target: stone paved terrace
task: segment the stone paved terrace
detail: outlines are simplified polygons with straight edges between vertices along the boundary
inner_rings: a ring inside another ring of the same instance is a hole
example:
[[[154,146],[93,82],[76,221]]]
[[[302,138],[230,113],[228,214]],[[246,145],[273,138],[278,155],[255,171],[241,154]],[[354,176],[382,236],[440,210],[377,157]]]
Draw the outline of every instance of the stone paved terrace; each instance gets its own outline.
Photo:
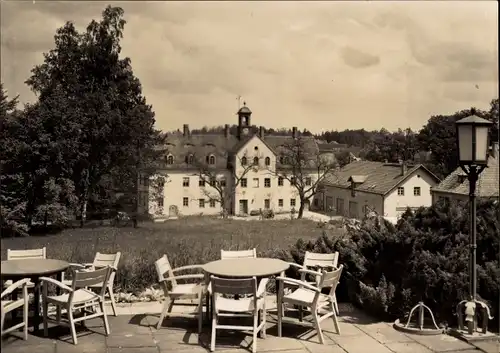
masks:
[[[198,336],[196,320],[187,316],[175,317],[165,320],[163,327],[159,330],[155,329],[158,319],[159,303],[141,303],[133,305],[120,305],[118,317],[109,316],[111,334],[105,338],[102,320],[94,319],[87,322],[86,327],[78,326],[78,346],[72,345],[68,327],[50,327],[48,339],[42,335],[29,335],[28,341],[24,341],[14,336],[6,336],[2,341],[2,352],[9,353],[145,353],[190,353],[207,352],[210,342],[210,331],[207,324],[202,334]],[[451,353],[499,353],[500,344],[491,342],[482,344],[481,349],[447,335],[435,336],[421,336],[404,334],[393,329],[390,323],[377,322],[352,306],[340,304],[340,323],[341,335],[336,334],[332,320],[327,320],[322,324],[326,345],[319,345],[317,336],[307,327],[284,323],[282,338],[277,337],[275,312],[271,312],[268,317],[267,339],[258,339],[257,352],[292,353]],[[217,336],[216,351],[226,353],[251,352],[251,336],[244,333],[232,333],[228,331],[219,331]]]

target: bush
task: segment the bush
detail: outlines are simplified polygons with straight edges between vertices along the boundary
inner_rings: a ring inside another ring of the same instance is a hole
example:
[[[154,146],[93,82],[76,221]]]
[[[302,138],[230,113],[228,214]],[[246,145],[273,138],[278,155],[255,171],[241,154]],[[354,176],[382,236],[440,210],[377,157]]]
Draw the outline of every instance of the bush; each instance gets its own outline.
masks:
[[[327,230],[323,230],[323,235],[315,241],[298,241],[290,254],[294,261],[301,263],[305,251],[328,252],[339,251],[340,260],[345,269],[339,287],[338,298],[348,299],[381,318],[400,318],[407,314],[413,306],[422,301],[432,309],[438,320],[454,324],[456,307],[460,301],[468,298],[469,262],[468,231],[469,215],[466,204],[447,204],[441,203],[428,208],[422,208],[414,212],[407,210],[396,226],[380,218],[364,220],[358,229],[349,229],[348,236],[329,235]],[[498,269],[498,232],[499,226],[496,214],[498,206],[493,201],[478,202],[477,228],[478,296],[488,303],[493,314],[498,312],[498,302],[500,283],[500,275]]]

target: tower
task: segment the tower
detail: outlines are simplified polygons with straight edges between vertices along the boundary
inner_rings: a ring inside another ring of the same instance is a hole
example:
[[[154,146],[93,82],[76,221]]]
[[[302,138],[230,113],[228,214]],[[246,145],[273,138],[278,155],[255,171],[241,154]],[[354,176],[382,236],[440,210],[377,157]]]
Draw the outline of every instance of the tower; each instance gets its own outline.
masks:
[[[251,120],[251,115],[252,113],[250,109],[246,106],[246,102],[244,102],[242,107],[239,109],[237,113],[238,117],[238,138],[240,139],[245,136],[247,136],[250,134]]]

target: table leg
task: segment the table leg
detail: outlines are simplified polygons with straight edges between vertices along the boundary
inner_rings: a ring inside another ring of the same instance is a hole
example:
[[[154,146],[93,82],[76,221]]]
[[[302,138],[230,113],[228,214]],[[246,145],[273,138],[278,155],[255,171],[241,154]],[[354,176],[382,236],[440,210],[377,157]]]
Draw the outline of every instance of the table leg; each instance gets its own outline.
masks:
[[[40,287],[40,283],[39,278],[33,278],[32,280],[34,284],[34,308],[33,327],[33,331],[35,332],[39,331],[40,319],[40,292],[41,294]]]
[[[62,282],[63,272],[61,272],[56,275],[56,277],[57,281]],[[58,286],[56,286],[56,295],[61,295],[62,291],[60,287]]]

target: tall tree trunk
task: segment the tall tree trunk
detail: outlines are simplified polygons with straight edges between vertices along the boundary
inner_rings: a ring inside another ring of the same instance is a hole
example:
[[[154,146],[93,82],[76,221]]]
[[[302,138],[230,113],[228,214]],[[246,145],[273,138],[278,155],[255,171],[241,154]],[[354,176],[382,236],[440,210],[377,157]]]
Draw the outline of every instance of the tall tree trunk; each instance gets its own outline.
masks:
[[[305,202],[307,201],[301,198],[300,203],[299,209],[298,212],[297,219],[301,219],[303,216],[304,209],[305,207]]]
[[[80,227],[83,228],[86,221],[87,204],[88,204],[87,196],[87,192],[85,191],[82,197],[81,202],[81,214]]]

